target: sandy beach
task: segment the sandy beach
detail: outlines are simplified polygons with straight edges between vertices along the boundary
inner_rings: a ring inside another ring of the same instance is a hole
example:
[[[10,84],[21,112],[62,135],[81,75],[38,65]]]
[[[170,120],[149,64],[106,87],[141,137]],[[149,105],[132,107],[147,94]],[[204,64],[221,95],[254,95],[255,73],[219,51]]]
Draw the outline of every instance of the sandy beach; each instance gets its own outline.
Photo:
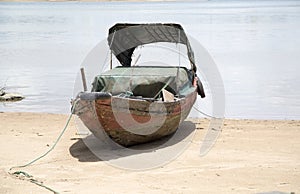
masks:
[[[300,121],[286,120],[282,121],[264,120],[225,120],[223,130],[214,147],[205,157],[199,157],[199,148],[206,131],[208,120],[200,120],[192,142],[184,153],[175,160],[162,167],[145,171],[131,171],[113,167],[93,155],[78,136],[74,122],[72,121],[56,148],[46,157],[32,165],[21,170],[33,175],[35,179],[42,182],[47,186],[61,193],[271,193],[275,191],[286,193],[300,193]],[[50,191],[29,182],[12,177],[8,173],[10,167],[24,164],[45,152],[52,145],[64,126],[68,116],[55,114],[21,113],[0,113],[0,144],[1,148],[0,171],[0,193],[51,193]]]

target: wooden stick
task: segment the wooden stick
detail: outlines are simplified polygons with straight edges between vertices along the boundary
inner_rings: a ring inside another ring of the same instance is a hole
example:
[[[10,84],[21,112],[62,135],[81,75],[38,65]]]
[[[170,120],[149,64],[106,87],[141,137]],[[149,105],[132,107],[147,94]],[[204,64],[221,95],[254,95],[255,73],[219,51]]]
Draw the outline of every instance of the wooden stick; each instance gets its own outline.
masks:
[[[112,69],[112,50],[110,53],[110,69]]]
[[[80,69],[81,73],[82,80],[84,92],[88,91],[87,90],[86,78],[85,75],[84,68],[82,68]]]

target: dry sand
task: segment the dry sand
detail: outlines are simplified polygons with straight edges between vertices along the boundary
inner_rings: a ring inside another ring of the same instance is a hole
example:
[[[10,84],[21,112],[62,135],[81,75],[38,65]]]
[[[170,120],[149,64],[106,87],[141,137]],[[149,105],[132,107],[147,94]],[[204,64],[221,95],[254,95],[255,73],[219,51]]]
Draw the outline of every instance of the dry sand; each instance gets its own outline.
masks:
[[[131,171],[115,168],[95,157],[76,135],[76,128],[74,122],[71,123],[63,137],[53,152],[33,165],[22,169],[31,174],[46,185],[61,193],[267,193],[273,191],[278,191],[286,193],[300,193],[300,121],[231,120],[226,120],[222,133],[212,150],[205,157],[199,157],[199,149],[201,141],[206,132],[208,120],[201,120],[192,143],[182,155],[165,166],[147,171]],[[11,166],[23,164],[42,154],[52,145],[63,127],[67,119],[67,115],[22,113],[0,113],[0,145],[1,149],[0,158],[0,193],[52,193],[47,190],[29,182],[12,177],[8,174],[8,170]]]

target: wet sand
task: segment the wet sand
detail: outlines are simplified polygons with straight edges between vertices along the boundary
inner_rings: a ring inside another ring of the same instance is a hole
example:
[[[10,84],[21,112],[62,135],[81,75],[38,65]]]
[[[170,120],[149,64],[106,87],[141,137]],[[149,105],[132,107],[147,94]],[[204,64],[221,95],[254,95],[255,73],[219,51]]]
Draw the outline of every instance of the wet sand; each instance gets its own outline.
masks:
[[[192,142],[185,152],[175,160],[162,167],[145,171],[131,171],[112,167],[92,154],[76,133],[76,128],[73,120],[55,149],[47,156],[33,165],[20,170],[26,171],[47,186],[61,193],[265,193],[276,191],[287,193],[300,193],[300,121],[286,120],[282,121],[264,120],[225,120],[223,130],[215,145],[209,153],[203,157],[199,157],[199,149],[208,125],[208,120],[200,120]],[[47,190],[29,182],[12,177],[8,173],[9,168],[15,165],[20,165],[32,160],[46,151],[52,145],[64,126],[68,116],[55,114],[19,113],[0,113],[0,145],[1,149],[0,160],[0,193],[52,193]]]

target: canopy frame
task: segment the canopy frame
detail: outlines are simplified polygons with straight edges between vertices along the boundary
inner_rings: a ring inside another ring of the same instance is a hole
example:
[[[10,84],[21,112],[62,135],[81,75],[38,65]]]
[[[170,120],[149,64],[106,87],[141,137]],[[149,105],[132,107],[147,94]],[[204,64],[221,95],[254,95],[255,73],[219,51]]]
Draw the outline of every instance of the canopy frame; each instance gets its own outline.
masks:
[[[163,42],[180,43],[186,45],[187,49],[187,53],[189,60],[191,64],[191,69],[196,73],[197,69],[195,63],[194,57],[194,53],[192,49],[189,41],[181,25],[173,23],[157,23],[141,24],[121,23],[117,23],[109,29],[108,44],[112,52],[120,62],[122,66],[129,67],[131,66],[132,56],[135,49],[139,46],[152,43]]]

